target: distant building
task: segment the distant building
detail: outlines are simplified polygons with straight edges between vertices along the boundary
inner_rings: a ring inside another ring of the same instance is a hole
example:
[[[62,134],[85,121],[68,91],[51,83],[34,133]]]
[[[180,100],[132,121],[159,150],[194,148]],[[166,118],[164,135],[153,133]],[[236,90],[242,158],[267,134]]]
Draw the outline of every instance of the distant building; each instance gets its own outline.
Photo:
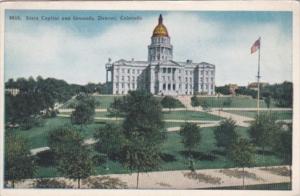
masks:
[[[256,82],[251,82],[253,83],[248,84],[248,89],[257,90],[258,90],[258,83]],[[269,83],[264,82],[260,82],[260,86],[261,88],[269,85]]]
[[[20,90],[16,88],[7,88],[6,90],[5,88],[5,93],[15,96],[18,94],[19,94]]]
[[[229,90],[230,94],[234,95],[237,93],[235,91],[240,87],[236,84],[227,84],[229,85],[225,85],[229,87]]]
[[[211,95],[215,93],[215,65],[210,64],[205,62],[197,63],[192,62],[192,60],[187,60],[184,62],[178,62],[173,60],[173,47],[171,44],[169,35],[167,29],[164,25],[162,16],[160,14],[158,23],[153,32],[151,39],[151,43],[148,47],[148,61],[143,61],[127,60],[121,59],[112,63],[110,58],[106,66],[106,82],[110,84],[112,94],[127,94],[129,90],[144,89],[156,95],[190,95],[198,93]]]

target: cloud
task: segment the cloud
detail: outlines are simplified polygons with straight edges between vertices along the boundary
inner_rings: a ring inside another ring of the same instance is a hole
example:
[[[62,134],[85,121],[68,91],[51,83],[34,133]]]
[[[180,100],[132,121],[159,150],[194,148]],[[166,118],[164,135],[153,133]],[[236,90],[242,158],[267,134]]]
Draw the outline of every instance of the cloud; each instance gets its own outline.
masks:
[[[34,76],[41,75],[45,77],[53,77],[64,79],[69,82],[84,84],[88,82],[105,82],[105,64],[110,56],[114,61],[122,58],[126,59],[147,60],[147,47],[150,43],[150,39],[153,29],[157,23],[157,16],[145,18],[138,22],[113,24],[100,33],[92,36],[84,36],[76,34],[73,30],[67,27],[43,24],[36,27],[33,32],[22,30],[26,27],[11,28],[6,32],[5,75],[6,79],[10,78]],[[205,61],[216,65],[216,85],[231,83],[246,84],[255,80],[257,72],[257,54],[250,55],[250,48],[254,41],[260,36],[262,37],[261,60],[261,66],[262,80],[272,83],[292,79],[291,39],[276,22],[263,23],[252,26],[245,24],[234,26],[215,21],[208,21],[196,16],[192,13],[171,13],[164,16],[164,23],[168,29],[174,49],[174,60],[183,61],[190,58],[195,62]]]

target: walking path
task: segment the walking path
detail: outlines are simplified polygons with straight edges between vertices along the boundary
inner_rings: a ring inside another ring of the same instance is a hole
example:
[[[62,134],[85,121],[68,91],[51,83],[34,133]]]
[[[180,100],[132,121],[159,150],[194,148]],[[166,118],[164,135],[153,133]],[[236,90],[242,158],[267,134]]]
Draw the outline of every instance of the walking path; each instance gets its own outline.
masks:
[[[198,170],[194,173],[188,170],[163,171],[143,173],[140,173],[139,178],[139,189],[188,189],[211,188],[217,187],[238,186],[243,186],[243,181],[241,177],[242,173],[241,174],[242,168],[231,168],[229,169],[208,169]],[[286,183],[290,180],[289,176],[283,176],[270,171],[265,170],[265,167],[255,167],[251,168],[245,168],[246,173],[245,178],[245,185],[269,184],[274,183]],[[133,173],[131,174],[116,174],[92,176],[90,179],[100,178],[106,177],[118,179],[127,185],[127,188],[136,188],[137,173]],[[16,183],[16,188],[28,188],[33,187],[34,183],[34,179],[27,179],[22,182]],[[77,182],[61,177],[57,177],[56,180],[63,180],[69,185],[73,187],[77,187]],[[278,169],[283,169],[287,170],[289,168],[286,166],[274,166],[271,168]],[[88,188],[87,183],[82,183],[81,188]],[[88,180],[82,180],[86,182]]]

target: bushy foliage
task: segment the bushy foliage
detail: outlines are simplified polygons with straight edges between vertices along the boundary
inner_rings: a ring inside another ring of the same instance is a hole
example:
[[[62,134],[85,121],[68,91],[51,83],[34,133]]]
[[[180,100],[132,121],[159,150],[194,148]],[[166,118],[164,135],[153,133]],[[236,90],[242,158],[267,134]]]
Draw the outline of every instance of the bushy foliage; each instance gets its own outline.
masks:
[[[236,131],[236,123],[234,120],[230,119],[226,119],[226,120],[221,121],[220,125],[214,129],[214,132],[218,148],[219,147],[223,147],[227,152],[231,145],[237,141],[238,137],[238,135]]]
[[[95,101],[94,97],[92,97],[86,94],[80,94],[82,95],[78,95],[76,98],[78,101],[77,105],[75,106],[75,110],[72,112],[71,117],[71,121],[73,124],[77,124],[82,125],[88,124],[94,121],[95,109]]]

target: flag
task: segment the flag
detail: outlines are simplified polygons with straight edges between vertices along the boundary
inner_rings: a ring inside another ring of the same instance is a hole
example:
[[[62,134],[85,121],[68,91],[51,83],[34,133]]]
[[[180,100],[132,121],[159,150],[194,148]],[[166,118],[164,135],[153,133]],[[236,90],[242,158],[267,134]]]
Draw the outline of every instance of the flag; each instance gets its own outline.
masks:
[[[251,54],[255,52],[259,49],[260,49],[260,37],[259,39],[255,41],[251,48]]]

